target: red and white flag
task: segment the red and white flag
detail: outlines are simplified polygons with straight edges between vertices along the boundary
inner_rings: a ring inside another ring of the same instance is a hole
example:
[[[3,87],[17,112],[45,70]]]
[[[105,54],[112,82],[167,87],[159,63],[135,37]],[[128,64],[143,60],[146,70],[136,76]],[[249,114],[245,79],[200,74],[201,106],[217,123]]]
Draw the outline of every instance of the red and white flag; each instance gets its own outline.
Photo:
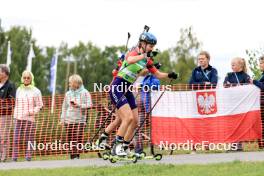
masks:
[[[195,143],[206,141],[214,143],[236,142],[257,139],[261,139],[262,130],[260,108],[260,90],[256,87],[252,85],[246,85],[244,86],[240,86],[228,88],[220,88],[208,90],[190,91],[167,91],[160,100],[152,112],[152,139],[154,144],[160,144],[161,141],[167,141],[170,143],[180,143],[192,140]],[[158,98],[161,92],[152,92],[151,99],[153,105]]]

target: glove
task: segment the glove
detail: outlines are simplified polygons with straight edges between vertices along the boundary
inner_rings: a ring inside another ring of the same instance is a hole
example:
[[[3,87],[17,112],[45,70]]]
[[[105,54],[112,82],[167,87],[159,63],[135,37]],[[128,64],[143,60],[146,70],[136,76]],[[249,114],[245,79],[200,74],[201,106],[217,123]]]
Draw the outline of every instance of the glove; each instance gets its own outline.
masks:
[[[175,79],[179,78],[178,77],[178,74],[174,72],[172,72],[168,74],[168,78]]]
[[[158,69],[162,66],[162,64],[158,62],[153,65]]]
[[[112,72],[112,76],[115,77],[118,75],[118,70],[116,69],[115,68]]]
[[[122,55],[118,58],[122,61],[124,61],[125,57],[125,54],[123,52]]]
[[[147,59],[146,67],[148,68],[152,68],[154,64],[153,65],[153,60],[151,59]]]
[[[117,64],[118,70],[122,65],[122,61],[120,60],[118,60]]]
[[[156,51],[151,51],[147,52],[147,57],[153,58],[154,57],[158,54],[159,54],[159,50],[154,50]]]

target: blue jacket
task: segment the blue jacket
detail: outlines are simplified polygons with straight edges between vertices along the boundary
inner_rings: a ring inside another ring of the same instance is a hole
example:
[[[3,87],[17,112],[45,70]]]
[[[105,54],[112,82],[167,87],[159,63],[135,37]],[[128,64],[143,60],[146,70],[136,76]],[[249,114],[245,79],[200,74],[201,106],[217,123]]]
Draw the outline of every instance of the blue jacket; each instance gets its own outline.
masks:
[[[197,67],[192,71],[192,75],[190,79],[189,84],[204,84],[205,82],[209,82],[216,85],[218,81],[218,74],[217,70],[210,65],[205,69],[204,70],[200,67],[202,66]]]
[[[143,105],[145,108],[146,113],[149,113],[151,108],[150,95],[151,90],[157,90],[159,89],[160,83],[159,79],[158,79],[154,76],[150,74],[148,75],[144,78],[144,79],[142,83],[141,100],[143,104]]]
[[[262,90],[264,90],[264,72],[263,72],[260,79],[258,80],[253,80],[253,84],[260,88]]]
[[[250,76],[246,73],[242,71],[240,72],[232,72],[228,73],[226,77],[225,76],[224,84],[228,84],[228,82],[233,85],[241,84],[250,83]]]

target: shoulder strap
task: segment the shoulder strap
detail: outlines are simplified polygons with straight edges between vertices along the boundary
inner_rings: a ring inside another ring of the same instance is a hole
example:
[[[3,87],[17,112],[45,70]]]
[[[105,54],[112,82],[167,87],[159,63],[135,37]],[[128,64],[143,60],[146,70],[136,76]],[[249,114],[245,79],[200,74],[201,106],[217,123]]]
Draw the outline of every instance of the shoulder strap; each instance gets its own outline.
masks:
[[[236,73],[234,72],[238,85],[240,85],[240,82],[238,78]]]
[[[207,73],[205,73],[203,69],[201,69],[203,74],[210,83],[210,80],[208,76],[208,74],[212,71],[210,71]]]

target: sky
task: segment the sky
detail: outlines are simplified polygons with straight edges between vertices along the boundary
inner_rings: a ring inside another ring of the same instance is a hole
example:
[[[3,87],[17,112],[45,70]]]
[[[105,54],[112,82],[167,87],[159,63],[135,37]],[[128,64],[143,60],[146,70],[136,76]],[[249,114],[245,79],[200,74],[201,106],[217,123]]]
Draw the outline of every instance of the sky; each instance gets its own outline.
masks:
[[[202,49],[208,51],[211,55],[211,60],[210,64],[217,68],[222,82],[227,72],[231,71],[231,59],[238,56],[246,57],[245,50],[263,48],[264,44],[264,34],[263,11],[264,1],[260,0],[172,0],[22,0],[0,0],[0,17],[2,21],[2,27],[6,30],[13,26],[20,25],[33,29],[33,37],[37,40],[37,44],[41,46],[53,46],[58,47],[62,41],[67,43],[71,46],[77,45],[79,41],[86,42],[91,41],[95,44],[100,47],[115,45],[125,45],[127,37],[127,32],[131,32],[131,38],[129,42],[129,47],[136,44],[139,36],[143,29],[144,25],[151,26],[150,30],[158,39],[158,43],[156,47],[162,50],[174,47],[180,36],[180,29],[192,26],[197,37],[202,43]]]

